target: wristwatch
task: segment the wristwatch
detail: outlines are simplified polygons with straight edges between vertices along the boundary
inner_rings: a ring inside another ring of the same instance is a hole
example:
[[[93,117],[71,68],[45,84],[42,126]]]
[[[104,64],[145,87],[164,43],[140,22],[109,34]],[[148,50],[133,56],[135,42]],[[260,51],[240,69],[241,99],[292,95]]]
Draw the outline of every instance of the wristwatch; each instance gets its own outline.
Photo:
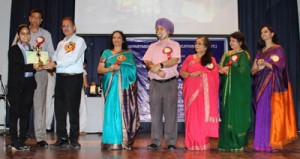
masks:
[[[164,67],[163,63],[160,63],[160,67],[163,68]]]

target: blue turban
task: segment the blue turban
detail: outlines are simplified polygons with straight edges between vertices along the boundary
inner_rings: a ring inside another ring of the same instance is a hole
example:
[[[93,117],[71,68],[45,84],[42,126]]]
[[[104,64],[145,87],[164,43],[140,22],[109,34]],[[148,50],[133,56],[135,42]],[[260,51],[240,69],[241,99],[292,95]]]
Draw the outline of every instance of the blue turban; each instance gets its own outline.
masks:
[[[158,25],[160,25],[167,29],[171,35],[172,34],[174,33],[174,24],[169,20],[165,18],[161,18],[157,20],[155,24],[155,28],[157,28]]]

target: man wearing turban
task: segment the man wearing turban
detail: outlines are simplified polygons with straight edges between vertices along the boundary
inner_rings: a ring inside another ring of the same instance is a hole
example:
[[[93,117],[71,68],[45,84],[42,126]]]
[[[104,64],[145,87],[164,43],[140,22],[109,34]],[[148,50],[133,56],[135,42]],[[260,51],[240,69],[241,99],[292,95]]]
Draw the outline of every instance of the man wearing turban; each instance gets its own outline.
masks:
[[[156,34],[158,38],[158,41],[151,44],[145,54],[143,58],[145,64],[149,70],[148,75],[150,79],[150,100],[151,128],[151,137],[152,143],[148,145],[148,149],[159,149],[161,145],[163,134],[164,131],[164,137],[169,150],[173,150],[176,149],[177,131],[177,109],[178,89],[177,78],[179,74],[177,70],[177,67],[181,57],[181,52],[179,43],[170,39],[170,35],[174,34],[174,24],[169,20],[165,18],[159,18],[155,24]],[[165,120],[165,126],[163,132],[163,116]]]

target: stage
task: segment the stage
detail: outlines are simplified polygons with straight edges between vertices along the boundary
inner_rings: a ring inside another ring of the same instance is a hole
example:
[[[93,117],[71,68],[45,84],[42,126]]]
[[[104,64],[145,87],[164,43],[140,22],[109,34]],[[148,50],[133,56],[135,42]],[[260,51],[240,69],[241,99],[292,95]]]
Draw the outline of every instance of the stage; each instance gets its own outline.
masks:
[[[150,143],[150,133],[146,132],[142,132],[138,134],[132,150],[105,151],[100,149],[101,139],[101,134],[89,134],[81,135],[79,141],[81,145],[81,149],[79,150],[68,148],[56,149],[48,147],[44,148],[37,147],[35,139],[28,139],[25,143],[31,146],[30,151],[18,151],[12,152],[9,146],[6,146],[10,144],[10,136],[0,136],[0,159],[8,158],[53,159],[64,159],[68,158],[77,159],[148,159],[146,158],[155,159],[166,159],[185,158],[190,159],[194,158],[201,159],[286,159],[290,158],[293,159],[300,158],[300,141],[298,140],[288,145],[281,151],[269,153],[265,152],[257,152],[253,150],[253,134],[250,132],[248,146],[243,151],[231,152],[217,151],[217,139],[211,139],[210,143],[211,147],[211,151],[188,151],[184,149],[184,134],[178,134],[177,149],[172,151],[166,150],[166,145],[162,145],[161,150],[147,150],[146,146]],[[55,133],[48,133],[47,143],[51,144],[55,142]]]

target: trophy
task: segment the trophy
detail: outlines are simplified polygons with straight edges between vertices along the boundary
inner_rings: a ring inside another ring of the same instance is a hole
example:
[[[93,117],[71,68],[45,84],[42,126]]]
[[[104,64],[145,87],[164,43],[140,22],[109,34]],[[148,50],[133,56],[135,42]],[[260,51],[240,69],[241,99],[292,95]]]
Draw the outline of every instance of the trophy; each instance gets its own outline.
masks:
[[[44,43],[45,39],[43,36],[39,36],[36,40],[37,46],[36,44],[35,50],[37,51],[36,55],[37,54],[39,60],[38,61],[38,66],[40,67],[44,65],[44,64],[40,57],[40,55],[41,57],[40,52],[42,48],[41,45]]]

